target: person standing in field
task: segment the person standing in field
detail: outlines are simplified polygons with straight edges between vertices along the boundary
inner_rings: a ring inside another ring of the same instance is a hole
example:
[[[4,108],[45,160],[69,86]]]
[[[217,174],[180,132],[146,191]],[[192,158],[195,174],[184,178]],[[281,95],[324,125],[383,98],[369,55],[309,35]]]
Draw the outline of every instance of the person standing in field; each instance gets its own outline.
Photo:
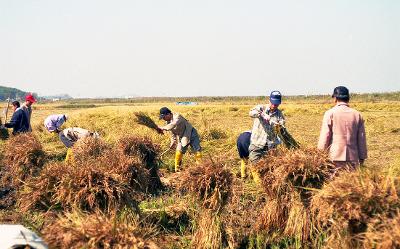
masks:
[[[26,115],[28,119],[29,126],[29,130],[27,131],[31,132],[32,131],[31,124],[32,108],[32,104],[36,102],[36,100],[32,94],[30,92],[27,96],[26,94],[24,105],[23,103],[19,109],[22,109]]]
[[[367,147],[364,120],[359,112],[349,107],[349,102],[350,98],[349,91],[345,86],[339,86],[334,89],[332,96],[334,99],[335,106],[329,110],[325,112],[319,137],[318,148],[322,150],[328,150],[331,158],[337,169],[346,168],[355,170],[360,164],[362,165],[367,157]]]
[[[67,121],[68,117],[66,114],[56,114],[48,116],[45,120],[44,123],[45,128],[50,132],[58,133],[61,131],[60,129],[63,124]]]
[[[171,137],[170,150],[176,145],[175,162],[175,172],[179,171],[182,162],[183,154],[185,154],[190,144],[193,151],[195,152],[196,162],[200,161],[202,156],[201,152],[200,139],[196,129],[192,126],[190,122],[185,119],[181,114],[177,113],[172,113],[171,110],[166,107],[162,107],[160,110],[160,118],[167,122],[165,126],[158,127],[160,134],[164,131],[171,131]]]
[[[284,116],[278,108],[281,103],[282,99],[281,93],[278,91],[271,91],[269,98],[269,103],[266,105],[258,105],[249,111],[249,116],[254,119],[253,126],[251,134],[249,150],[249,161],[253,164],[257,162],[260,158],[266,154],[268,150],[275,148],[280,142],[278,137],[274,130],[274,124],[284,124],[285,120]],[[259,182],[259,176],[253,169],[252,171],[253,177],[255,182]]]
[[[15,112],[19,107],[20,109],[20,102],[18,101],[13,101],[12,104],[13,108],[13,112]]]
[[[9,128],[13,128],[13,130],[12,134],[15,135],[22,133],[29,132],[29,123],[28,118],[26,114],[21,108],[17,108],[13,114],[11,120],[7,123],[4,124],[4,127]]]

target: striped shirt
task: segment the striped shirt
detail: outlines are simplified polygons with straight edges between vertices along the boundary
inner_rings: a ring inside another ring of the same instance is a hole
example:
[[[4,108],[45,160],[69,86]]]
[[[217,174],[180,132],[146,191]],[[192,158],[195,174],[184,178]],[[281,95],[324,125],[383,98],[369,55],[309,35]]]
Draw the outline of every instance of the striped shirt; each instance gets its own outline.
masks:
[[[249,113],[250,117],[254,118],[254,120],[251,137],[251,145],[258,147],[263,147],[267,145],[269,149],[277,146],[281,142],[274,131],[274,123],[280,123],[284,125],[285,119],[281,111],[277,109],[273,112],[271,112],[269,106],[262,105],[258,105],[252,109]],[[268,115],[271,117],[268,123],[262,116],[264,115]],[[260,114],[263,113],[263,115]]]

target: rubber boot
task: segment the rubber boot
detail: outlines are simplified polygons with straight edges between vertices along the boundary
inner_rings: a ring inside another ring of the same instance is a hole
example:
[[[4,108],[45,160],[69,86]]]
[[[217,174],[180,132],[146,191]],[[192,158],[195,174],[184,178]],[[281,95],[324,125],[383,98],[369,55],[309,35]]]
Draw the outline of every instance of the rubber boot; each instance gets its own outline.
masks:
[[[182,162],[183,154],[181,151],[176,151],[175,156],[175,172],[178,172]]]
[[[241,159],[240,165],[241,163],[240,168],[241,177],[242,179],[246,178],[246,163],[245,159]]]
[[[261,179],[259,174],[256,169],[252,166],[250,167],[252,176],[254,181],[256,184],[260,184],[261,183]]]
[[[253,178],[253,179],[256,184],[260,184],[261,182],[260,176],[258,172],[254,170],[252,170],[252,173],[251,171]]]
[[[73,161],[74,159],[73,152],[71,148],[69,148],[68,147],[67,152],[65,159],[65,163],[66,162],[68,163]]]
[[[202,159],[202,155],[201,151],[197,151],[199,152],[196,152],[195,156],[196,164],[200,164],[200,163]]]

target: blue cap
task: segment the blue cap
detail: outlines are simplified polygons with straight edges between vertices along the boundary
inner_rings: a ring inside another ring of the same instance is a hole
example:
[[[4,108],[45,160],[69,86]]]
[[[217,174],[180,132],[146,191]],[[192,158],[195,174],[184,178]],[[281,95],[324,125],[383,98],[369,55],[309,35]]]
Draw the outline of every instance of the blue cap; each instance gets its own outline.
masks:
[[[270,95],[270,102],[275,105],[277,105],[281,104],[281,101],[282,97],[280,92],[278,91],[272,91]]]

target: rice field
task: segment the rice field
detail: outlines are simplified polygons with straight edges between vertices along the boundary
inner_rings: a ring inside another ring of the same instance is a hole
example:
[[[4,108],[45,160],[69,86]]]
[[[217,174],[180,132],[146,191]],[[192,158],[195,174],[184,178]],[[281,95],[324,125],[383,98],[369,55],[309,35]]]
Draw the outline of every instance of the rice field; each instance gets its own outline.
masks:
[[[251,129],[253,120],[247,114],[254,105],[266,102],[264,98],[199,98],[195,106],[175,105],[175,99],[145,99],[130,101],[83,100],[58,103],[35,103],[32,119],[33,134],[1,140],[1,170],[0,223],[21,223],[40,234],[51,248],[398,248],[400,244],[400,182],[400,93],[356,95],[350,105],[362,113],[365,120],[369,156],[364,167],[355,172],[341,174],[333,180],[327,176],[331,166],[326,154],[316,150],[323,113],[333,105],[329,96],[292,97],[284,101],[280,107],[286,118],[288,131],[300,145],[300,149],[294,150],[280,148],[254,166],[262,181],[258,185],[250,178],[240,180],[239,159],[236,149],[236,139],[241,132]],[[158,119],[158,109],[166,105],[174,112],[179,112],[198,129],[203,149],[203,163],[196,164],[195,155],[189,152],[183,158],[183,172],[173,173],[174,151],[168,151],[169,137],[137,123],[137,114],[148,115],[158,126],[164,123]],[[56,135],[48,133],[42,124],[46,116],[59,113],[68,114],[69,118],[64,127],[80,127],[99,132],[101,140],[84,139],[74,146],[74,159],[70,162],[63,162],[67,151]]]

